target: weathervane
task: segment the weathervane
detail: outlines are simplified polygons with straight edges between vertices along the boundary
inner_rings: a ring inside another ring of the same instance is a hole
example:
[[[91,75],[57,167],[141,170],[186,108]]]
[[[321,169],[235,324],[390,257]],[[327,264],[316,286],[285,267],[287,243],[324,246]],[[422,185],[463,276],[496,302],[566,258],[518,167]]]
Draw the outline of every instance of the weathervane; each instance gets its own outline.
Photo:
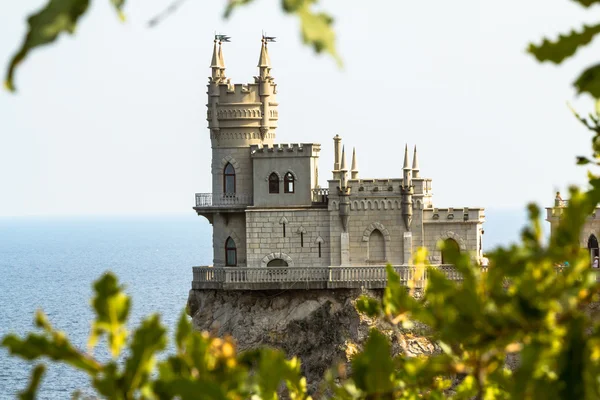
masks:
[[[230,42],[231,37],[228,36],[224,34],[215,34],[215,40],[221,42]]]
[[[266,36],[266,32],[263,32],[262,37],[262,38],[265,43],[270,42],[276,42],[276,37],[272,36]]]

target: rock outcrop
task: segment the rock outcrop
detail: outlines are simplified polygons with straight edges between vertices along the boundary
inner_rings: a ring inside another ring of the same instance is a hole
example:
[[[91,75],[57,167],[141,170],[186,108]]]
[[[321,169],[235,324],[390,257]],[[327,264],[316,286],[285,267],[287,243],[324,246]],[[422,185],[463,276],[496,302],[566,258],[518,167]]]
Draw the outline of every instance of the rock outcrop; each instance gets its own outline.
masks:
[[[344,362],[348,364],[353,355],[360,351],[371,327],[375,326],[387,334],[391,339],[395,353],[402,351],[410,355],[430,354],[436,351],[435,345],[418,333],[426,331],[425,327],[416,327],[409,332],[399,332],[384,321],[373,320],[361,314],[356,310],[355,303],[360,295],[365,294],[379,298],[383,290],[338,289],[334,290],[288,290],[283,292],[265,291],[238,291],[190,290],[188,304],[189,310],[195,329],[208,331],[219,336],[230,335],[237,340],[239,351],[260,346],[271,346],[284,350],[288,356],[297,356],[302,360],[303,372],[309,383],[309,389],[315,390],[322,378],[325,371],[337,362]]]

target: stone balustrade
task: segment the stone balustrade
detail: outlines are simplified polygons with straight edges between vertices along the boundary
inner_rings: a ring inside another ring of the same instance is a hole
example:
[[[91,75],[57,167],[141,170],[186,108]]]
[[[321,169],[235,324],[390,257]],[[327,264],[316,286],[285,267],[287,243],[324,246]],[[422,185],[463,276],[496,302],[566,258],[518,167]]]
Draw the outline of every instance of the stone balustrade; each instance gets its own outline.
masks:
[[[315,188],[317,189],[312,189],[312,202],[315,203],[323,204],[327,204],[328,200],[329,193],[329,189],[327,188]]]
[[[299,289],[326,289],[349,288],[383,289],[387,284],[387,275],[385,266],[363,266],[297,267],[265,267],[259,268],[233,267],[217,268],[205,266],[203,267],[193,267],[193,274],[192,289],[199,290],[210,289],[233,290],[276,290]],[[411,280],[415,288],[421,289],[425,287],[429,274],[428,270],[420,267],[404,265],[393,266],[395,272],[399,275],[401,284],[408,285]],[[454,281],[461,281],[464,277],[451,265],[432,265],[432,267],[444,272],[447,278]],[[600,281],[600,270],[594,270],[597,281]],[[561,273],[564,268],[556,268],[556,273]],[[483,272],[488,268],[482,267]]]
[[[220,207],[225,208],[249,206],[253,204],[253,197],[251,193],[195,193],[196,204],[196,208],[207,208]]]
[[[387,283],[387,275],[385,266],[338,266],[334,267],[265,267],[261,268],[231,267],[220,268],[208,267],[193,267],[193,276],[192,289],[250,290],[294,289],[364,288],[375,289],[385,287]],[[400,277],[401,283],[407,285],[412,280],[417,288],[423,288],[428,278],[428,270],[419,267],[402,265],[393,267]],[[450,265],[438,265],[433,267],[444,272],[449,279],[456,280],[462,280],[462,275]]]

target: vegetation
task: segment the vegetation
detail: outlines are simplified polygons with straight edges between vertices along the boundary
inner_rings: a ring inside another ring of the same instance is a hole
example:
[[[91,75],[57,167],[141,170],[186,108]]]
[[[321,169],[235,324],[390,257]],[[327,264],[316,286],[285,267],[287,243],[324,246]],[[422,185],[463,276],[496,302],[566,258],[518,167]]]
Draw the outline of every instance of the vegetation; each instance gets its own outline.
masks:
[[[363,297],[358,302],[359,309],[371,316],[386,318],[396,326],[398,335],[417,321],[430,326],[441,351],[432,357],[392,356],[389,338],[373,329],[363,349],[352,360],[352,376],[346,376],[342,368],[333,368],[326,374],[327,390],[322,391],[337,399],[600,399],[600,321],[596,321],[589,309],[600,300],[600,287],[589,265],[589,255],[580,249],[579,238],[586,218],[600,202],[600,177],[590,173],[588,191],[571,188],[569,205],[559,227],[547,245],[542,244],[540,209],[529,205],[530,222],[518,245],[498,249],[490,255],[490,267],[483,273],[465,254],[452,254],[452,260],[465,279],[461,282],[451,281],[435,269],[431,270],[426,292],[422,298],[414,299],[411,287],[403,287],[392,269],[388,269],[389,283],[382,300]],[[22,338],[8,334],[1,343],[14,355],[29,360],[62,362],[87,373],[98,395],[112,399],[202,398],[207,399],[276,399],[281,388],[293,399],[308,399],[305,380],[301,375],[299,362],[274,349],[261,349],[238,354],[231,338],[221,339],[193,331],[186,317],[181,316],[175,337],[176,352],[159,362],[156,356],[166,348],[166,331],[156,316],[148,317],[130,336],[125,328],[130,302],[114,276],[109,273],[96,282],[92,304],[95,311],[88,351],[82,351],[71,344],[64,333],[55,331],[41,311],[36,315],[36,326],[42,330]],[[47,6],[29,19],[30,30],[21,49],[10,63],[7,75],[7,87],[13,88],[14,69],[33,48],[54,41],[61,32],[72,32],[79,17],[87,10],[90,0],[50,0]],[[305,41],[318,50],[335,54],[330,18],[323,14],[312,14],[310,0],[282,0],[283,10],[301,17]],[[545,39],[541,45],[530,45],[529,50],[538,60],[560,63],[592,40],[600,31],[600,24],[560,37],[554,42]],[[576,116],[593,133],[591,156],[578,158],[579,164],[600,163],[600,116],[596,114],[586,118]],[[576,89],[600,99],[600,64],[586,69],[575,83]],[[21,393],[21,399],[33,399],[44,372],[43,363],[33,368],[30,386]],[[99,339],[104,339],[113,357],[104,364],[90,353]],[[418,250],[414,262],[423,269],[428,268],[424,250]],[[251,0],[230,1],[227,13]],[[587,8],[600,0],[572,0]],[[571,265],[558,274],[555,266],[566,261]],[[120,13],[125,0],[111,0]],[[507,367],[507,358],[518,359],[512,370]]]

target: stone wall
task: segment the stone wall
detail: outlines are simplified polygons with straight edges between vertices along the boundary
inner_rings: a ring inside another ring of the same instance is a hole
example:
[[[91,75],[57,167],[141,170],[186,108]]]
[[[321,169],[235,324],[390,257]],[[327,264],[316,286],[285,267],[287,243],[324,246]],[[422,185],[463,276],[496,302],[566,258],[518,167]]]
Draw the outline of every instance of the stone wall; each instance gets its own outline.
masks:
[[[237,213],[215,214],[213,221],[213,252],[214,256],[213,263],[214,267],[221,267],[225,266],[225,244],[228,237],[232,237],[235,242],[237,249],[237,266],[243,267],[247,266],[246,241],[246,216],[244,212]]]
[[[254,209],[247,210],[246,215],[247,222],[246,237],[248,253],[248,266],[255,267],[267,266],[265,264],[272,259],[277,258],[283,259],[291,266],[330,266],[328,214],[326,209],[306,208],[304,209],[288,209],[284,210],[270,209],[266,210]],[[283,236],[283,226],[285,222],[286,237]],[[318,251],[319,242],[321,246],[321,258]]]

